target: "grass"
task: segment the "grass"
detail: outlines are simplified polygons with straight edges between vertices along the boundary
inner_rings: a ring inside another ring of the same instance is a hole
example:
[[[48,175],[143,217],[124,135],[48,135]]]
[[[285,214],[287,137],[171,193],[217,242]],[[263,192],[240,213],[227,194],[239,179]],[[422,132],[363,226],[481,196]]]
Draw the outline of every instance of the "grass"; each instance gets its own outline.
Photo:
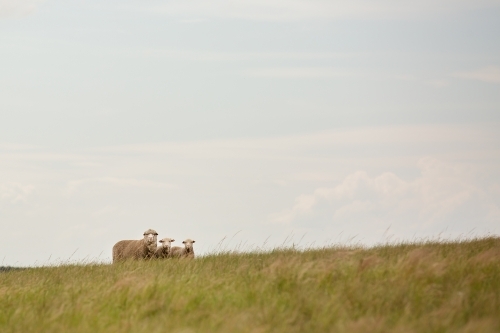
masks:
[[[336,247],[302,251],[291,249],[280,249],[259,253],[220,253],[191,260],[176,260],[131,262],[115,265],[95,264],[40,267],[0,272],[0,332],[288,332],[500,332],[500,238],[489,238],[452,242],[428,242],[379,246],[371,248]]]

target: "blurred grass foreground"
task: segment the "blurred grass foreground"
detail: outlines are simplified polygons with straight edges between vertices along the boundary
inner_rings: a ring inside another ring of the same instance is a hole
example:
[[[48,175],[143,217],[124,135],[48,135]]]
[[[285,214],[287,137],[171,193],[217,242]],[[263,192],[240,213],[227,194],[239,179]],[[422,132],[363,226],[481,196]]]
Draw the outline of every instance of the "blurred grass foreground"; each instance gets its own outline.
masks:
[[[429,242],[396,244],[364,248],[342,246],[308,250],[278,249],[266,252],[242,253],[218,253],[190,260],[178,259],[110,264],[61,265],[54,267],[37,267],[20,270],[11,269],[0,272],[0,332],[297,332],[500,332],[500,237],[485,238],[452,242]]]

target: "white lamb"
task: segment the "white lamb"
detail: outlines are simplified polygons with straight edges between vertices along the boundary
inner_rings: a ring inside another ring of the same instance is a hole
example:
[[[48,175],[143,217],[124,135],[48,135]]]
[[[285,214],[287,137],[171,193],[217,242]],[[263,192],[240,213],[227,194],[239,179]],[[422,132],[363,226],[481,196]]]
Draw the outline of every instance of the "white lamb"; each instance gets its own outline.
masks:
[[[180,247],[175,247],[171,248],[171,250],[170,257],[174,257],[181,258],[181,257],[188,258],[194,258],[194,254],[193,243],[195,243],[195,241],[190,239],[186,239],[186,240],[182,242],[185,246],[184,248]]]
[[[170,238],[164,238],[159,241],[162,244],[158,247],[157,247],[155,255],[155,258],[168,258],[171,252],[171,243],[175,241],[174,239]]]

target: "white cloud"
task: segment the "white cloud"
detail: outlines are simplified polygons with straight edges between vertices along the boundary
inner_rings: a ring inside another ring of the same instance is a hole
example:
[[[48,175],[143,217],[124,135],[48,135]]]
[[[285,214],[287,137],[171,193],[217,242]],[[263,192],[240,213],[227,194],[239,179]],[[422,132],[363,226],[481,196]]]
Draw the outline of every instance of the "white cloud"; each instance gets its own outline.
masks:
[[[98,217],[107,215],[111,215],[117,212],[118,211],[118,207],[108,205],[92,213],[93,218],[94,217]]]
[[[310,60],[333,59],[343,59],[364,58],[373,57],[376,52],[232,52],[210,51],[191,50],[179,49],[169,49],[147,48],[140,50],[135,50],[130,51],[129,56],[174,59],[178,59],[194,61],[208,62],[213,61],[217,62],[240,61],[283,60]]]
[[[346,147],[366,151],[367,147],[380,145],[382,147],[390,145],[423,145],[435,147],[446,145],[477,145],[477,148],[491,149],[493,145],[498,148],[497,143],[500,139],[500,133],[496,130],[499,124],[479,124],[477,125],[409,125],[347,129],[326,131],[308,134],[269,138],[259,138],[200,141],[141,144],[114,146],[98,148],[93,151],[100,153],[135,154],[171,154],[188,158],[200,159],[239,158],[245,159],[264,158],[276,159],[283,158],[291,158],[300,154],[303,158],[311,150]],[[475,149],[475,153],[480,153],[481,150]]]
[[[454,74],[455,77],[460,78],[472,80],[476,80],[489,83],[500,83],[500,67],[496,66],[485,67],[474,71],[459,72]]]
[[[18,183],[12,182],[5,183],[0,183],[0,201],[8,202],[12,204],[21,201],[25,201],[28,196],[32,193],[35,187],[30,184],[26,185]]]
[[[14,144],[4,143],[0,143],[0,151],[18,151],[31,150],[39,148],[38,146],[22,144]]]
[[[76,180],[69,181],[67,185],[67,190],[70,194],[76,191],[80,187],[87,184],[96,183],[102,183],[109,184],[120,187],[138,187],[147,188],[170,189],[175,188],[175,186],[170,184],[142,179],[127,178],[109,177],[99,177],[97,178],[88,178]]]
[[[426,81],[427,84],[433,87],[438,88],[443,88],[449,86],[449,81],[444,79],[434,79],[436,80],[432,80]]]
[[[0,0],[0,18],[5,17],[19,17],[31,14],[33,12],[36,10],[38,4],[44,0]]]
[[[266,78],[283,78],[287,79],[294,78],[336,78],[357,77],[370,75],[366,73],[357,72],[352,70],[338,69],[327,67],[328,68],[314,67],[292,67],[288,68],[277,67],[273,68],[262,68],[248,69],[243,71],[242,74],[247,77]]]
[[[208,1],[196,0],[187,2],[179,0],[158,4],[150,2],[144,7],[150,12],[167,15],[185,20],[196,20],[208,18],[241,19],[279,21],[312,19],[381,18],[405,18],[424,15],[432,15],[438,13],[448,13],[480,8],[497,7],[500,3],[496,0],[469,0],[407,1],[385,0],[378,1],[360,0],[273,0],[241,0],[237,1],[221,0]]]
[[[431,157],[425,157],[418,160],[418,166],[421,171],[421,175],[413,180],[405,181],[393,173],[387,172],[371,178],[366,171],[358,171],[350,174],[337,186],[330,188],[318,188],[311,194],[303,194],[297,197],[292,208],[271,216],[271,220],[276,223],[292,223],[297,219],[307,215],[310,219],[314,219],[315,210],[322,205],[327,205],[327,211],[330,216],[332,223],[343,223],[350,220],[363,219],[367,224],[371,220],[380,220],[387,224],[415,223],[428,226],[438,222],[440,223],[458,211],[460,207],[471,201],[476,209],[483,212],[483,216],[478,216],[478,219],[484,218],[489,219],[498,215],[499,208],[494,199],[494,194],[485,186],[477,182],[479,171],[457,164],[449,164]]]
[[[288,211],[281,214],[275,214],[273,220],[274,222],[283,223],[287,223],[291,221],[295,216],[301,214],[305,214],[313,208],[317,201],[315,195],[301,195],[295,199],[295,204],[290,212]]]

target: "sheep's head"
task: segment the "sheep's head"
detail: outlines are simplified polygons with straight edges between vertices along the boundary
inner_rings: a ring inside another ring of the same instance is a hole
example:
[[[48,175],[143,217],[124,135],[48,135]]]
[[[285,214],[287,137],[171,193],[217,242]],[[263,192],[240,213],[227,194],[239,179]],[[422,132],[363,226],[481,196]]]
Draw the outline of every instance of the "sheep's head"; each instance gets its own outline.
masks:
[[[144,232],[144,239],[147,244],[155,244],[156,246],[158,233],[154,230],[153,229],[149,229]]]
[[[187,239],[182,242],[185,246],[187,252],[190,253],[188,252],[193,252],[193,243],[195,243],[195,241],[190,239]]]
[[[170,238],[164,238],[159,241],[161,243],[163,248],[167,250],[170,250],[171,246],[171,243],[175,241],[174,239]]]

